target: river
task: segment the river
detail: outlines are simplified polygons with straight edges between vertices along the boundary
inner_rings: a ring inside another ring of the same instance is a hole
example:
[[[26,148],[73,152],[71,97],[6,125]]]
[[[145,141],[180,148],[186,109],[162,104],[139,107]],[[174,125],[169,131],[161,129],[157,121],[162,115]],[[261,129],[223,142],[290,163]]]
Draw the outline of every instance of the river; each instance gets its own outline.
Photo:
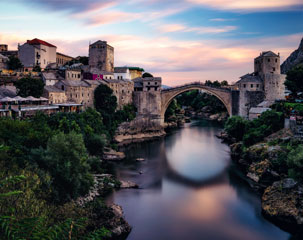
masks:
[[[182,128],[177,130],[160,140],[135,144],[131,145],[126,152],[127,160],[113,166],[118,179],[134,181],[139,185],[140,189],[126,189],[113,192],[109,197],[108,201],[112,201],[122,206],[126,219],[133,228],[127,239],[132,240],[286,240],[290,238],[289,234],[281,230],[263,218],[261,214],[261,207],[260,198],[247,184],[243,179],[240,173],[231,161],[229,147],[221,142],[222,141],[214,136],[220,132],[220,127],[206,121],[200,121],[187,124]],[[139,162],[135,160],[143,157],[145,161]]]

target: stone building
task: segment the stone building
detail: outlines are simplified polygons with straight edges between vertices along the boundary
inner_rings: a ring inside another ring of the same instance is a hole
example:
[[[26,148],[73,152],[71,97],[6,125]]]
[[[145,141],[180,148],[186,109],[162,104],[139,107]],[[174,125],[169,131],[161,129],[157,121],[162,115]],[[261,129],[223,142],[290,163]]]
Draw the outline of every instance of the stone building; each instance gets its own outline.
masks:
[[[284,84],[286,75],[282,74],[281,75],[280,64],[280,55],[275,54],[271,51],[266,51],[268,52],[262,52],[259,57],[255,58],[254,63],[254,68],[255,74],[260,76],[263,81],[266,101],[267,100],[272,101],[274,101],[278,99],[285,99],[285,94],[284,96],[285,88]]]
[[[114,49],[112,46],[108,45],[106,41],[102,41],[101,40],[89,45],[89,64],[90,68],[96,68],[102,71],[104,71],[113,73],[114,71]]]
[[[80,81],[82,77],[81,76],[81,70],[79,69],[66,69],[65,74],[65,80],[73,80]]]
[[[0,55],[0,70],[8,69],[8,65],[7,64],[9,60],[9,58],[1,54]]]
[[[56,62],[58,66],[63,66],[67,63],[73,60],[74,58],[63,54],[58,52],[56,54]]]
[[[136,107],[137,105],[137,111],[139,115],[143,115],[148,114],[157,116],[161,110],[161,89],[162,79],[158,77],[154,77],[142,78],[141,77],[133,80],[134,82],[134,96],[133,100]]]
[[[53,70],[49,70],[51,71],[46,71],[42,72],[42,79],[46,86],[51,86],[55,85],[58,81],[63,80],[65,79],[63,78],[59,75],[57,71]]]
[[[133,101],[134,81],[133,83],[131,80],[121,79],[120,80],[114,79],[104,79],[101,81],[104,85],[105,84],[113,90],[113,94],[115,95],[117,99],[118,109],[122,109],[124,105],[131,104]]]
[[[265,100],[272,103],[276,100],[280,100],[285,98],[284,93],[285,89],[284,84],[285,79],[285,75],[280,74],[280,56],[270,51],[262,52],[258,57],[254,59],[254,73],[244,75],[240,79],[236,84],[237,88],[240,92],[239,103],[239,115],[248,119],[249,115],[249,110],[256,107]],[[259,108],[257,112],[262,111]]]
[[[41,95],[49,100],[49,104],[54,104],[65,103],[67,102],[67,98],[65,93],[66,92],[54,86],[45,86],[44,89],[43,95]]]
[[[0,44],[0,52],[4,51],[8,51],[8,45],[6,44]]]
[[[129,67],[129,70],[131,77],[130,79],[133,80],[137,78],[143,77],[142,76],[142,75],[144,71],[144,69],[139,67]]]
[[[42,68],[40,69],[45,69],[47,65],[51,64],[52,63],[56,63],[56,46],[42,40],[36,38],[32,40],[28,40],[25,44],[21,45],[18,46],[18,50],[19,58],[24,67],[24,69],[29,71],[36,66],[40,66]]]

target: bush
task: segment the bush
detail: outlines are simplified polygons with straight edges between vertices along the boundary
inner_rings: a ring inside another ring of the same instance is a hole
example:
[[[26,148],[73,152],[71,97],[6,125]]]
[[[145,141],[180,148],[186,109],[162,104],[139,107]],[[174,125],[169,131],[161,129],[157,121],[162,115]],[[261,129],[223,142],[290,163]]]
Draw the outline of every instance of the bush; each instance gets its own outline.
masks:
[[[92,175],[89,173],[90,167],[88,163],[88,155],[83,140],[82,135],[72,132],[68,134],[60,133],[54,136],[48,141],[47,148],[43,157],[43,164],[52,177],[53,179],[52,187],[53,187],[54,200],[60,202],[65,202],[87,194],[93,183]]]
[[[303,180],[303,146],[301,145],[300,145],[293,149],[292,149],[288,155],[287,160],[287,164],[289,168],[289,170],[288,172],[290,177],[295,178],[299,180]]]
[[[242,140],[245,133],[245,130],[248,123],[248,121],[239,116],[231,116],[227,121],[224,128],[227,133],[229,136],[234,138],[238,141],[240,141]]]
[[[103,135],[92,134],[85,137],[85,145],[90,155],[94,155],[97,156],[102,157],[104,148],[106,144],[106,137]]]

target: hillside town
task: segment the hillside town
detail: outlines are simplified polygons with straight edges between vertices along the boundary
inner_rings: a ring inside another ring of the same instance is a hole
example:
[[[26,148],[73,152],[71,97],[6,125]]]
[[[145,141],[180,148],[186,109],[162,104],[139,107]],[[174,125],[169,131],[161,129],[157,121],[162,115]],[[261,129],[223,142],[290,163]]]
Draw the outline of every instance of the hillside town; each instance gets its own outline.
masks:
[[[101,84],[105,84],[113,90],[113,94],[117,97],[118,109],[133,102],[133,90],[142,91],[143,82],[142,75],[145,69],[138,67],[115,67],[114,60],[114,48],[105,41],[98,41],[89,45],[89,53],[88,57],[80,57],[74,58],[61,53],[57,52],[57,47],[52,44],[36,38],[18,45],[18,50],[9,50],[7,44],[0,44],[0,100],[2,107],[0,111],[0,116],[28,117],[33,115],[38,111],[42,111],[48,114],[54,113],[59,111],[68,112],[78,112],[94,106],[94,90]],[[39,99],[32,96],[24,98],[19,96],[14,85],[19,79],[29,77],[43,80],[44,86],[44,90],[42,95]],[[10,58],[20,60],[20,66],[13,69],[8,66]]]

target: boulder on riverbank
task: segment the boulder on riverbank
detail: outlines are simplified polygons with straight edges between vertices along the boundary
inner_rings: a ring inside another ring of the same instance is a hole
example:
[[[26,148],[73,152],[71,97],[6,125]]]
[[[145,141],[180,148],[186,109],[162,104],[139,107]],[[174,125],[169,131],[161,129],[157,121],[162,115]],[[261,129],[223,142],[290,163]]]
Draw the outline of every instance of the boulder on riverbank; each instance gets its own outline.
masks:
[[[263,214],[269,218],[272,221],[284,229],[292,232],[297,233],[299,229],[303,230],[303,186],[299,186],[293,179],[286,179],[276,182],[271,186],[265,189],[264,193],[262,197],[262,208]]]
[[[125,158],[125,154],[122,152],[118,152],[112,149],[105,149],[108,151],[105,151],[103,155],[103,159],[109,161],[120,161],[124,159]]]

